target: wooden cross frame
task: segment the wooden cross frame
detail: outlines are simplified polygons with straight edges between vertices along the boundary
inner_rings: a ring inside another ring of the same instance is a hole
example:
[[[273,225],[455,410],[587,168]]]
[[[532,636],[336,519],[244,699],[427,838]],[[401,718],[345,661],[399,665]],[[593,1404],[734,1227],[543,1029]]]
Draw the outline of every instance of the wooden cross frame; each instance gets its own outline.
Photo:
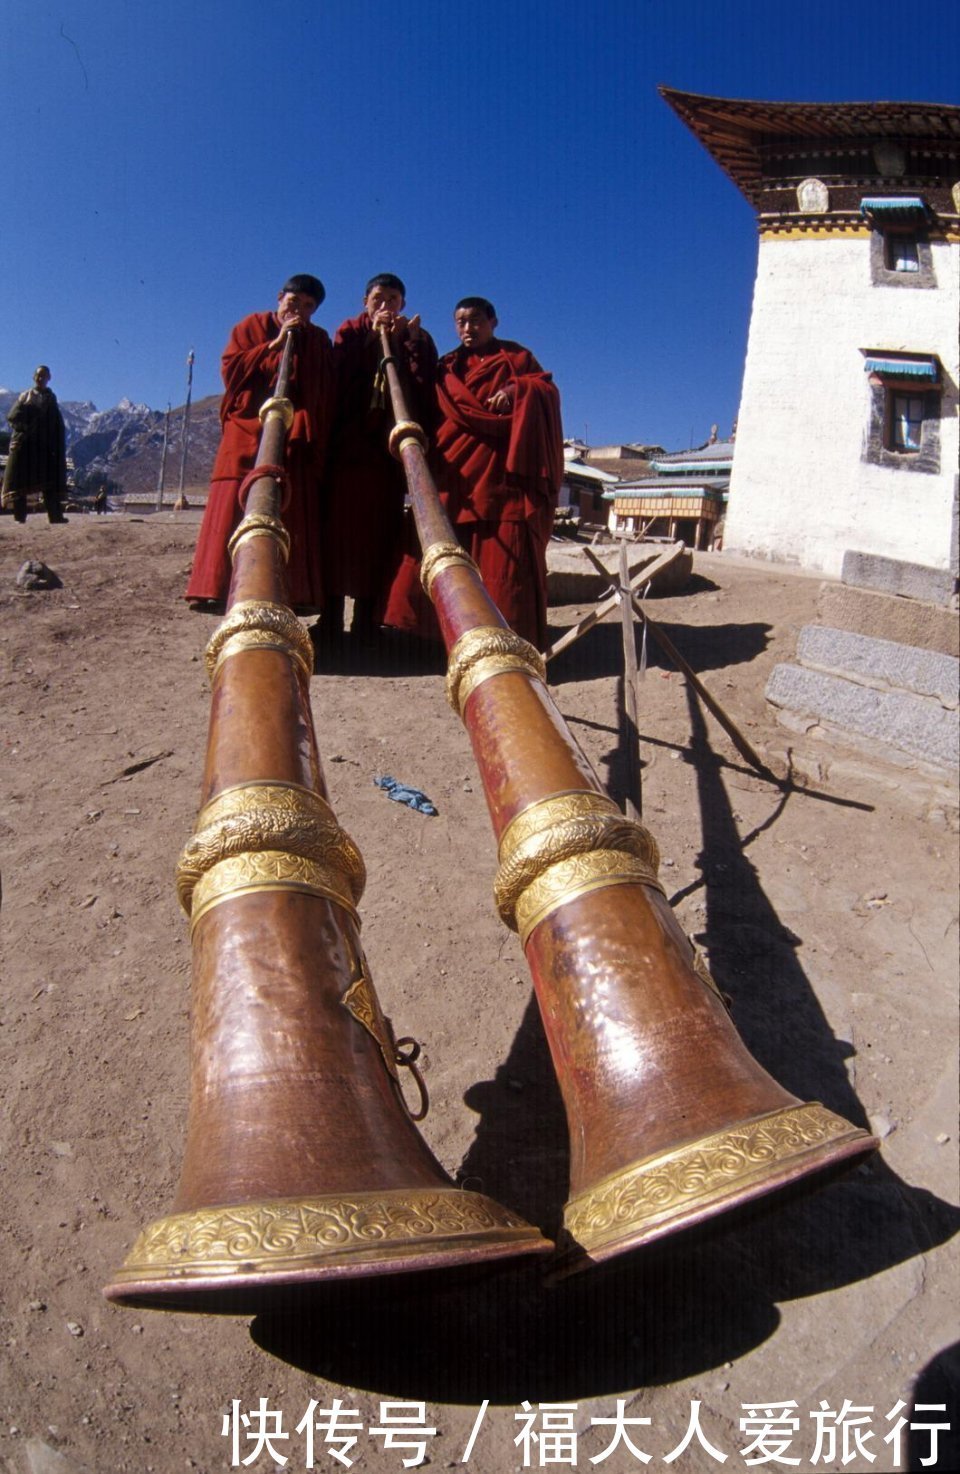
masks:
[[[638,676],[633,618],[634,613],[653,637],[669,661],[679,670],[723,728],[739,753],[761,776],[779,785],[779,781],[720,704],[712,695],[660,626],[649,616],[642,603],[638,590],[675,561],[684,550],[684,543],[677,543],[639,570],[631,581],[629,574],[626,541],[621,541],[618,579],[609,592],[586,617],[568,631],[544,653],[547,661],[567,648],[618,606],[621,612],[624,658],[624,716],[626,727],[628,762],[626,811],[629,817],[642,817],[642,786],[637,719],[637,686]],[[581,549],[603,578],[611,578],[610,572],[588,546]]]

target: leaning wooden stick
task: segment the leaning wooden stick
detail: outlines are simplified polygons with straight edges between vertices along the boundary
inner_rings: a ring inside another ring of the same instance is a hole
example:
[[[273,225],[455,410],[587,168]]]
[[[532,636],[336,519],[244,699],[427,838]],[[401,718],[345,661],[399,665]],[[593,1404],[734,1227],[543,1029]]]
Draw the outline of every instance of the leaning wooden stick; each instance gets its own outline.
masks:
[[[510,630],[489,596],[471,559],[455,538],[426,464],[424,431],[410,417],[386,333],[380,337],[396,422],[389,445],[403,463],[422,552],[422,582],[436,609],[448,656],[447,693],[469,734],[499,848],[494,897],[503,921],[518,932],[531,973],[567,1114],[571,1152],[571,1188],[564,1216],[565,1269],[575,1269],[635,1247],[875,1149],[877,1141],[814,1101],[806,1104],[780,1087],[747,1052],[710,978],[671,911],[658,878],[659,850],[650,832],[621,814],[572,737],[546,688],[544,659]]]

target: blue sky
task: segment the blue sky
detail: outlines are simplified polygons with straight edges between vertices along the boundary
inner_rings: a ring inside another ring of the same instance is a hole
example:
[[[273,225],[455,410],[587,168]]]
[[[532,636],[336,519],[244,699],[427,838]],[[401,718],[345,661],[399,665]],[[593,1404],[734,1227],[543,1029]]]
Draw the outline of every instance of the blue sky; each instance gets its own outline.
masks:
[[[364,283],[375,271],[395,270],[442,350],[453,345],[451,309],[459,296],[479,292],[496,302],[502,335],[527,343],[561,385],[566,431],[596,443],[645,439],[676,449],[705,440],[714,421],[726,433],[737,412],[756,258],[756,220],[744,199],[657,94],[657,84],[711,94],[784,100],[959,100],[960,6],[941,5],[910,20],[892,0],[579,0],[406,0],[188,0],[152,5],[114,0],[11,0],[5,9],[0,118],[2,165],[0,386],[23,388],[40,360],[50,364],[57,394],[109,407],[123,396],[160,408],[183,401],[188,348],[196,349],[194,397],[219,392],[219,356],[231,324],[249,311],[270,307],[286,275],[306,269],[322,277],[329,293],[316,319],[330,330],[359,308]]]

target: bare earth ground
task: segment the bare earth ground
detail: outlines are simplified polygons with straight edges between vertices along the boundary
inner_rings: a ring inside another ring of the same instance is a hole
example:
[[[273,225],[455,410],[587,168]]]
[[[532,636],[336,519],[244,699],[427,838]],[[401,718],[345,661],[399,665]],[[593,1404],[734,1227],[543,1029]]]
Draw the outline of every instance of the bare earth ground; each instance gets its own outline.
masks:
[[[172,884],[175,860],[194,822],[210,704],[201,651],[214,625],[180,603],[197,520],[164,514],[145,521],[74,516],[65,528],[0,520],[3,991],[0,995],[3,1195],[0,1217],[0,1468],[11,1474],[228,1470],[233,1452],[222,1421],[231,1408],[281,1414],[286,1469],[307,1468],[303,1414],[338,1397],[363,1426],[345,1455],[355,1469],[400,1470],[412,1451],[384,1449],[381,1402],[425,1403],[426,1457],[435,1469],[460,1467],[483,1400],[490,1399],[468,1461],[481,1474],[554,1464],[585,1469],[609,1446],[618,1399],[651,1466],[699,1472],[723,1467],[695,1439],[673,1465],[661,1460],[682,1441],[699,1398],[703,1432],[732,1469],[748,1468],[742,1404],[794,1401],[801,1430],[780,1451],[802,1471],[919,1468],[931,1435],[903,1430],[900,1463],[888,1442],[900,1399],[913,1423],[956,1420],[957,980],[956,795],[926,775],[785,734],[762,696],[773,663],[793,657],[799,627],[812,618],[819,581],[786,569],[698,556],[691,587],[653,610],[708,685],[764,753],[782,756],[790,742],[830,759],[820,793],[778,790],[751,773],[714,722],[689,705],[683,679],[652,658],[642,691],[645,820],[661,844],[664,878],[683,926],[703,942],[748,1047],[787,1088],[883,1135],[882,1157],[819,1191],[545,1290],[535,1266],[426,1287],[415,1277],[320,1293],[281,1317],[219,1318],[114,1309],[99,1294],[142,1226],[168,1209],[176,1187],[186,1113],[190,947]],[[522,955],[493,912],[494,843],[466,734],[446,706],[439,674],[394,655],[313,678],[313,711],[334,809],[368,863],[363,939],[383,1005],[400,1032],[423,1040],[432,1107],[423,1132],[446,1169],[552,1230],[567,1189],[564,1125]],[[603,778],[619,798],[617,622],[596,629],[550,669],[555,701]],[[848,1401],[864,1416],[865,1450],[815,1449],[814,1412]],[[389,801],[371,780],[387,772],[428,792],[440,811],[431,819]],[[542,1420],[548,1402],[566,1442],[519,1445],[524,1400]],[[19,594],[13,579],[26,558],[42,558],[63,580],[54,592]],[[240,1431],[239,1455],[256,1472],[284,1467],[258,1440]],[[596,1467],[618,1472],[645,1467],[623,1442]],[[941,1434],[937,1469],[958,1464],[956,1437]],[[316,1468],[348,1468],[317,1435]],[[584,611],[565,607],[550,616],[562,628]],[[948,1402],[947,1414],[913,1409]]]

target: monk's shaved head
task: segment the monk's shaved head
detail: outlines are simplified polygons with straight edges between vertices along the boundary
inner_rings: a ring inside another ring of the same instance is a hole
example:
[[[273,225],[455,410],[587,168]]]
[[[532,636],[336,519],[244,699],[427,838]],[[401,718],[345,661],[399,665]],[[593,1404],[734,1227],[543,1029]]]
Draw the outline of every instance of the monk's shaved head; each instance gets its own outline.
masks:
[[[496,314],[493,304],[487,299],[480,296],[469,296],[460,300],[454,309],[455,313],[461,309],[475,309],[483,312],[488,319],[494,319]]]

